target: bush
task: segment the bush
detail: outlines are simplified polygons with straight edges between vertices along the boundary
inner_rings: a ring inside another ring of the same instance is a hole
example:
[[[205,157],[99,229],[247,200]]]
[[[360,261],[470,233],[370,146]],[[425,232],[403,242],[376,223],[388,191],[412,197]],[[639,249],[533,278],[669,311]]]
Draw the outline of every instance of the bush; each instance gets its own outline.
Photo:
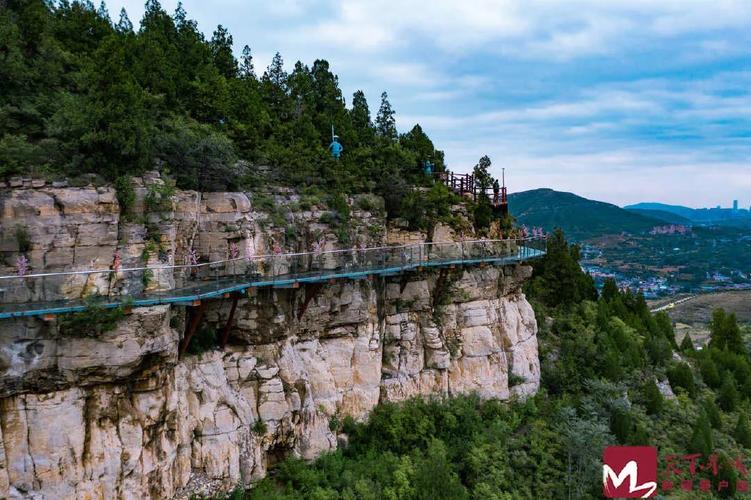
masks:
[[[718,401],[721,408],[726,411],[735,411],[739,398],[735,382],[732,376],[726,375],[719,391]]]
[[[79,312],[61,315],[59,326],[61,334],[78,337],[82,336],[97,337],[116,328],[118,323],[125,316],[125,311],[129,306],[129,300],[119,307],[111,308],[105,307],[103,300],[94,296],[90,296],[85,299],[86,310]]]
[[[156,183],[152,184],[148,187],[145,199],[145,207],[147,212],[152,212],[167,211],[172,209],[172,199],[175,194],[175,182],[169,179],[165,179],[163,183]]]
[[[30,251],[32,247],[32,243],[30,235],[27,228],[19,224],[16,227],[15,232],[15,236],[18,246],[18,252],[24,254]]]
[[[739,444],[748,449],[751,449],[751,430],[749,427],[748,418],[744,412],[740,412],[737,423],[734,432],[734,438]]]
[[[667,374],[670,384],[673,390],[682,389],[686,391],[691,398],[695,398],[697,389],[691,369],[688,364],[680,362],[681,363],[676,363],[668,369]]]
[[[645,402],[645,406],[648,414],[653,415],[657,415],[662,411],[664,404],[664,399],[656,383],[652,379],[642,386],[642,396]]]
[[[204,325],[195,333],[191,339],[187,349],[187,354],[199,355],[210,350],[217,348],[217,335],[216,330],[212,327]]]
[[[114,185],[116,190],[116,194],[120,208],[121,215],[124,219],[131,215],[135,202],[136,197],[131,178],[128,176],[120,176],[115,180]]]
[[[268,430],[268,426],[267,425],[264,421],[259,418],[253,425],[251,429],[256,435],[261,436],[265,435]]]

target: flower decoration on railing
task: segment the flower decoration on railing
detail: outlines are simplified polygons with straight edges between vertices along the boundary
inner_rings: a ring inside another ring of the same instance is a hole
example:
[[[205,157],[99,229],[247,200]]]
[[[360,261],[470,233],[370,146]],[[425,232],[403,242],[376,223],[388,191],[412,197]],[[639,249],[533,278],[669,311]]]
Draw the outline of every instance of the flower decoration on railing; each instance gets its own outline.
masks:
[[[19,255],[16,260],[16,268],[18,276],[24,276],[29,272],[30,264],[28,258],[24,255]]]
[[[535,238],[545,238],[546,234],[544,229],[541,227],[533,227],[532,230],[532,237]]]
[[[115,273],[119,272],[122,266],[122,259],[119,250],[115,250],[113,257],[112,269]]]
[[[325,242],[322,238],[315,241],[313,242],[312,247],[312,253],[313,253],[315,257],[319,257],[323,252],[325,247]]]
[[[281,246],[278,242],[274,242],[272,247],[272,251],[274,255],[281,255],[283,250]]]
[[[199,257],[198,253],[195,248],[190,248],[187,253],[186,256],[186,260],[188,264],[193,266],[197,265],[199,261]]]
[[[238,258],[240,253],[239,247],[235,241],[231,242],[229,246],[229,250],[230,258],[234,260]]]

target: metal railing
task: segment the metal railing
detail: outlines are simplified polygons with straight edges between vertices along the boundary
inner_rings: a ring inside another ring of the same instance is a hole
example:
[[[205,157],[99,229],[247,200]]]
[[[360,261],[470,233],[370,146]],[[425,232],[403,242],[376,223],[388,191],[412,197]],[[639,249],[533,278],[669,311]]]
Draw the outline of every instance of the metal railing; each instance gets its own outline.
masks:
[[[379,274],[397,273],[412,268],[486,262],[520,262],[544,255],[545,240],[540,238],[520,239],[459,241],[311,252],[261,255],[194,264],[174,265],[152,265],[140,267],[40,273],[21,276],[0,276],[0,313],[14,309],[13,304],[23,305],[22,309],[29,309],[30,304],[81,300],[86,297],[95,296],[112,299],[127,297],[193,297],[245,285],[249,287],[256,286],[285,285]]]

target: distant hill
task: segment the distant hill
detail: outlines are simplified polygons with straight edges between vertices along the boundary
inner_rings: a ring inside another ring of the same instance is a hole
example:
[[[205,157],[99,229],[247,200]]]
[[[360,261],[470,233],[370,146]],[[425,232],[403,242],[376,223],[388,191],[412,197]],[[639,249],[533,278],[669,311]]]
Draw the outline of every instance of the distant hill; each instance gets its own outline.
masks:
[[[625,207],[626,209],[642,213],[645,211],[658,211],[671,213],[689,220],[695,225],[704,225],[708,226],[712,225],[723,226],[746,227],[751,226],[751,214],[748,210],[742,209],[737,211],[727,208],[709,208],[695,209],[683,206],[670,205],[659,203],[650,202],[648,203],[641,203]]]
[[[571,193],[557,191],[550,189],[537,189],[509,195],[509,209],[518,222],[532,227],[538,226],[550,231],[559,226],[572,239],[580,241],[609,234],[619,234],[623,232],[634,234],[646,232],[656,226],[665,224],[664,220],[651,217],[630,211],[611,204],[587,199]]]
[[[628,208],[626,209],[634,213],[662,221],[669,224],[676,224],[689,226],[693,224],[693,221],[688,218],[682,216],[672,212],[654,209],[646,209]]]

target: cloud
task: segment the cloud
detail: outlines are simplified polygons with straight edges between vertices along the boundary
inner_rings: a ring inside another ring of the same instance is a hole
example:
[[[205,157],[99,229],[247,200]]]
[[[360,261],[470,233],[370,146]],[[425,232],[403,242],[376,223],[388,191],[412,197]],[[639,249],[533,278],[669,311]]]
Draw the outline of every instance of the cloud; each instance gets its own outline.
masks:
[[[246,42],[254,50],[257,70],[262,73],[276,51],[281,51],[289,68],[299,59],[310,65],[316,57],[329,60],[347,97],[356,89],[364,90],[375,114],[381,91],[387,90],[401,131],[420,122],[456,170],[469,169],[483,153],[491,155],[497,167],[506,166],[517,187],[554,186],[621,203],[653,198],[692,204],[751,199],[751,53],[751,2],[745,0],[435,0],[429,3],[416,0],[276,0],[272,2],[229,0],[210,2],[184,0],[185,8],[209,36],[219,22],[231,30],[238,53]],[[142,0],[109,1],[114,17],[124,4],[135,23],[143,13]],[[165,9],[174,10],[177,0],[163,0]]]

